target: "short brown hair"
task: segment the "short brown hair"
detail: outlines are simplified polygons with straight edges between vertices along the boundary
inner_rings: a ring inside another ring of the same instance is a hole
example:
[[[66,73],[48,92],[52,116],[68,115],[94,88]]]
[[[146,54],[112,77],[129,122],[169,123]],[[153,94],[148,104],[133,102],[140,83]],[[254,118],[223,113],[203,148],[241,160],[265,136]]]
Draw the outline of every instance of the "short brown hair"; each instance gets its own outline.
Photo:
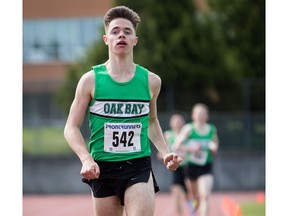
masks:
[[[135,30],[136,30],[139,22],[141,21],[139,15],[131,9],[125,6],[117,6],[112,8],[105,14],[103,22],[104,22],[105,28],[106,29],[109,25],[112,20],[116,18],[124,18],[129,20],[132,24]]]
[[[193,111],[196,107],[201,107],[205,109],[208,115],[209,111],[209,109],[207,105],[202,103],[197,103],[193,106],[192,107],[192,113]]]

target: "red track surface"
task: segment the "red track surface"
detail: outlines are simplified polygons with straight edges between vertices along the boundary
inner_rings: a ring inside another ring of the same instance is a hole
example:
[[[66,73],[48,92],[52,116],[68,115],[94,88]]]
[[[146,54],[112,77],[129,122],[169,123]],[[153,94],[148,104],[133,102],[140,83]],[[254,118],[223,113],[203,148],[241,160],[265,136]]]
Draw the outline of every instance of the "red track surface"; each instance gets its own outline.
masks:
[[[92,216],[92,204],[90,195],[85,194],[83,195],[23,195],[23,216]],[[240,203],[245,201],[246,202],[252,201],[256,200],[257,194],[256,192],[242,193],[212,193],[211,199],[210,216],[226,216],[222,208],[222,204],[221,203],[224,197],[229,197],[235,201]],[[172,209],[172,199],[169,193],[158,193],[156,196],[156,203],[155,216],[173,216]],[[186,210],[186,215],[189,216],[187,208]]]

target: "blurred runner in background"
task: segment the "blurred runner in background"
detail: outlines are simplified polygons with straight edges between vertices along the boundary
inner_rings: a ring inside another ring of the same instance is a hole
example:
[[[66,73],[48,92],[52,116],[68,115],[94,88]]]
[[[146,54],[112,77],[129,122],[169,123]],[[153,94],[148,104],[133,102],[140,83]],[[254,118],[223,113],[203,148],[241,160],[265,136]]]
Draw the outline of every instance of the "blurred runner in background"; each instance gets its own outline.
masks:
[[[182,129],[180,133],[177,137],[175,144],[176,149],[188,152],[187,153],[184,161],[188,160],[185,166],[185,173],[189,180],[187,186],[188,186],[189,196],[192,201],[193,206],[198,213],[199,216],[208,216],[209,198],[212,191],[214,177],[213,176],[213,157],[217,152],[219,144],[218,136],[216,127],[212,124],[208,122],[209,115],[209,111],[208,107],[204,104],[198,103],[193,106],[191,114],[192,122],[185,125]]]
[[[185,162],[186,161],[182,161],[181,165],[179,166],[177,170],[172,173],[173,174],[172,181],[171,189],[171,193],[173,200],[173,209],[171,213],[171,215],[176,216],[180,216],[184,215],[185,203],[187,203],[188,197],[187,188],[185,184],[184,168]],[[164,137],[171,151],[177,153],[177,155],[184,159],[185,156],[185,151],[175,150],[174,146],[175,140],[177,136],[180,132],[185,123],[185,119],[182,115],[178,113],[173,113],[175,114],[171,115],[169,123],[170,129],[164,132]],[[162,159],[160,155],[158,153],[158,159]]]

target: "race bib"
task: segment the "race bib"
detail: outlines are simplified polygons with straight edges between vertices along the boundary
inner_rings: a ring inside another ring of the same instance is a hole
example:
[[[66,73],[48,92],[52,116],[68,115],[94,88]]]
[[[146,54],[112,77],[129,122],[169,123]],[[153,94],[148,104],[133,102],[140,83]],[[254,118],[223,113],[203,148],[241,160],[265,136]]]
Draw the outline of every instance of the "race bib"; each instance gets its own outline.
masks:
[[[141,147],[140,136],[142,128],[142,124],[140,123],[105,123],[104,126],[104,150],[105,152],[116,153],[126,153],[137,152],[141,151]]]
[[[204,165],[206,162],[208,156],[208,152],[205,151],[201,151],[196,153],[191,153],[190,158],[191,161],[196,164],[200,165]]]
[[[197,145],[200,145],[202,149],[207,149],[209,148],[209,144],[211,140],[209,139],[191,139],[187,141],[186,141],[185,145],[188,146],[193,147]]]

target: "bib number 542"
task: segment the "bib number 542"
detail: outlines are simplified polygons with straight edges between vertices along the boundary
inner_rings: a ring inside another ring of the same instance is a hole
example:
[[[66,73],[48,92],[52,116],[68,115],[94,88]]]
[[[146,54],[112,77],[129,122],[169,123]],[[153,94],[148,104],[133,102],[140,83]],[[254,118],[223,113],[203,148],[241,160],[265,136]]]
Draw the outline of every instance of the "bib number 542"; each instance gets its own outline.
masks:
[[[133,142],[132,142],[134,135],[134,131],[128,131],[130,132],[124,131],[121,133],[118,132],[120,131],[114,131],[112,136],[113,140],[112,144],[114,147],[118,147],[120,145],[118,144],[123,144],[123,147],[130,146],[128,147],[133,146]]]

